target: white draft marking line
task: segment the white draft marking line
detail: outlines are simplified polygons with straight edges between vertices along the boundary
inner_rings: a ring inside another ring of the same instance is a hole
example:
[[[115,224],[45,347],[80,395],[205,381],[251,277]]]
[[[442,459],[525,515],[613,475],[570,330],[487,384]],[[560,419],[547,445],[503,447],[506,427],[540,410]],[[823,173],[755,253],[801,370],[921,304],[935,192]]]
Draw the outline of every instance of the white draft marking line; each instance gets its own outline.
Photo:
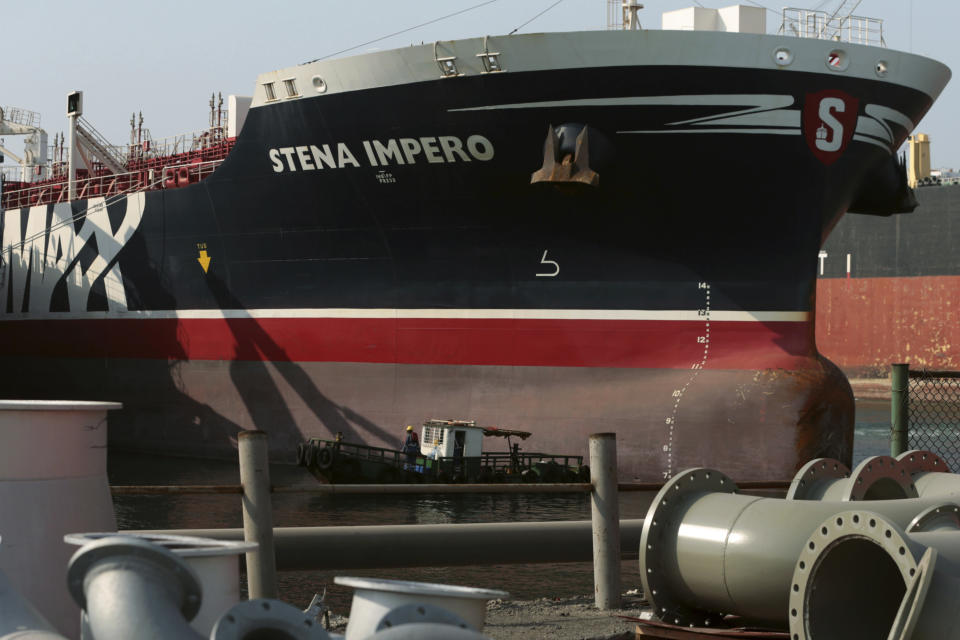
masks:
[[[419,319],[562,320],[703,321],[698,309],[680,310],[593,310],[571,309],[385,309],[313,308],[309,309],[231,309],[144,311],[133,310],[110,312],[65,312],[0,314],[0,320],[141,319],[241,319],[246,318],[265,319],[269,318],[286,319]],[[711,320],[722,322],[809,322],[811,317],[807,311],[711,311]]]
[[[667,467],[663,477],[668,478],[673,475],[673,450],[674,438],[680,404],[686,391],[704,368],[708,359],[710,342],[711,298],[709,283],[704,282],[699,285],[705,290],[705,300],[703,316],[705,320],[704,347],[701,361],[692,365],[694,372],[682,388],[673,392],[674,402],[671,415],[667,420],[669,426],[668,435],[668,441],[664,448],[667,454]]]

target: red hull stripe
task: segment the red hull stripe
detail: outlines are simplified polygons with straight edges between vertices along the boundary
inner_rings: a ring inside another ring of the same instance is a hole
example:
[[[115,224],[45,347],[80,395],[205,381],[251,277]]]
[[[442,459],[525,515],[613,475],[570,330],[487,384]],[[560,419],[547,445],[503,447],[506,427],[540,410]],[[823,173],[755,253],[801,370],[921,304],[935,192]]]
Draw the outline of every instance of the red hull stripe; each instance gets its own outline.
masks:
[[[467,365],[618,367],[630,368],[723,369],[806,368],[814,354],[810,322],[579,320],[548,320],[421,318],[203,318],[28,320],[0,323],[0,348],[7,355],[60,357],[216,360],[259,360],[305,362],[352,362]]]

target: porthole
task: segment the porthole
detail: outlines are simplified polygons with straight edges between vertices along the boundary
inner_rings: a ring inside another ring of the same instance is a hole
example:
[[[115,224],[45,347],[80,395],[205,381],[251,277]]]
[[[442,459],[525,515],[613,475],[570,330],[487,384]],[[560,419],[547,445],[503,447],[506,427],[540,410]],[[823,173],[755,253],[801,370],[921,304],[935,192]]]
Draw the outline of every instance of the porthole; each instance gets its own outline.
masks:
[[[833,71],[845,71],[849,65],[849,57],[845,51],[838,49],[834,49],[826,56],[825,63],[827,68]]]
[[[318,93],[323,93],[327,90],[327,86],[325,82],[319,75],[315,75],[312,79],[312,83]]]
[[[775,63],[779,66],[789,66],[793,61],[794,56],[791,51],[785,47],[779,47],[773,53],[773,58]]]
[[[888,72],[888,64],[885,60],[881,60],[876,62],[875,68],[876,75],[880,77],[885,77]]]

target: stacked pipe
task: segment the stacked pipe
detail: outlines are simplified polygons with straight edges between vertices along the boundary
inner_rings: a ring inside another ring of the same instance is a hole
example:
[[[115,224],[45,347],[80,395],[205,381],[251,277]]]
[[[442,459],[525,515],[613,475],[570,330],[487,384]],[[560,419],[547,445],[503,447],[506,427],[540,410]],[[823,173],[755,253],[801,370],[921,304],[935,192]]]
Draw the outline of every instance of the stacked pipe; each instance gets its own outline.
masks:
[[[283,638],[289,640],[327,640],[341,636],[331,636],[313,616],[279,600],[259,598],[237,603],[221,614],[210,631],[201,633],[190,624],[203,606],[202,577],[182,556],[160,544],[142,537],[118,535],[93,538],[74,554],[68,567],[67,582],[71,595],[83,611],[83,639],[90,640],[184,639],[247,640],[254,638]],[[356,588],[345,640],[483,640],[482,629],[487,599],[507,597],[506,592],[412,582],[337,577],[336,582]],[[18,629],[38,629],[29,636],[15,636],[40,640],[65,640],[45,631],[44,621],[24,605],[17,608]],[[10,610],[4,597],[4,583],[0,579],[0,614]]]
[[[792,640],[811,639],[822,640],[887,637],[898,639],[960,638],[960,625],[953,624],[960,613],[960,556],[960,507],[951,500],[960,499],[960,476],[948,473],[944,462],[929,452],[908,452],[895,459],[883,455],[866,460],[851,471],[837,460],[812,460],[797,473],[786,500],[739,495],[736,485],[720,471],[692,468],[673,477],[658,494],[647,513],[641,538],[640,565],[644,590],[659,619],[682,626],[716,626],[729,614],[773,628],[790,628]]]

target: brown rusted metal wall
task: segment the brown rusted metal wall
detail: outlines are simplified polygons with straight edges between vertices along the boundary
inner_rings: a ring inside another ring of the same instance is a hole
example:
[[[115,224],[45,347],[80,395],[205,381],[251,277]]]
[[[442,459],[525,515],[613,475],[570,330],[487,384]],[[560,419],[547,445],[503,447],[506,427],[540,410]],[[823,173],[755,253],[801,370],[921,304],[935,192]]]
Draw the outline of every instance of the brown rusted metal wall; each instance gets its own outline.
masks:
[[[816,340],[819,351],[849,374],[865,376],[887,374],[891,363],[908,363],[914,368],[960,370],[960,276],[919,276],[894,278],[839,278],[819,279],[817,285]]]

